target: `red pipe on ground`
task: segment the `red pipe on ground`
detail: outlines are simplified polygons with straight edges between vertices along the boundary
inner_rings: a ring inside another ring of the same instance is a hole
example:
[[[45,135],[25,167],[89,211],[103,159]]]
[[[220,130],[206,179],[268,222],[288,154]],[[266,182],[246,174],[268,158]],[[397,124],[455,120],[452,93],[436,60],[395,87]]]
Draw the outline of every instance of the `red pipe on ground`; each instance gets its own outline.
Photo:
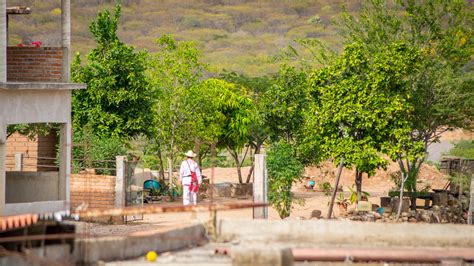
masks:
[[[357,262],[358,261],[376,261],[399,262],[437,263],[445,260],[460,259],[467,261],[474,261],[474,248],[440,249],[400,248],[323,248],[295,248],[291,250],[295,261],[344,261],[348,260]]]

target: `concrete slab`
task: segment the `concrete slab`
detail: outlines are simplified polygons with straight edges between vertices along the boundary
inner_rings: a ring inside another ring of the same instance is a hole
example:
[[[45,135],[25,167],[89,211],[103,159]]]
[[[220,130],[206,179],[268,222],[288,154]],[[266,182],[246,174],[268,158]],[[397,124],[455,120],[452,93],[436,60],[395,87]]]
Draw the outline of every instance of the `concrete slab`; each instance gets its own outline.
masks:
[[[208,241],[205,235],[205,230],[203,225],[199,224],[183,227],[167,231],[159,230],[161,229],[142,231],[123,236],[103,237],[76,240],[75,244],[74,257],[77,263],[94,263],[100,261],[105,261],[122,260],[134,258],[145,255],[148,251],[164,252],[203,245]]]
[[[474,227],[466,225],[436,224],[417,224],[405,223],[399,224],[367,223],[348,221],[314,220],[285,220],[281,221],[241,220],[229,220],[223,219],[218,222],[218,232],[220,240],[236,240],[255,243],[289,243],[295,247],[314,246],[348,246],[352,245],[372,247],[395,246],[420,247],[474,247]]]

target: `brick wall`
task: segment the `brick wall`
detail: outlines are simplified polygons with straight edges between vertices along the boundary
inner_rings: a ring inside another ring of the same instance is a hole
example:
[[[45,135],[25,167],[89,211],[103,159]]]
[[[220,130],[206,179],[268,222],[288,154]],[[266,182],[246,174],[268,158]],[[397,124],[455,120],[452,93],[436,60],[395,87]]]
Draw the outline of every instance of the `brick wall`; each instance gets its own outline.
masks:
[[[23,161],[23,171],[58,171],[57,167],[41,167],[41,165],[48,166],[55,166],[55,160],[49,159],[41,159],[41,157],[46,158],[56,158],[56,146],[59,140],[56,131],[55,131],[46,136],[41,136],[32,140],[21,134],[15,133],[8,137],[6,145],[7,152],[6,159],[6,171],[15,171],[15,153],[22,153],[24,158]]]
[[[115,183],[116,177],[114,176],[87,174],[71,174],[70,183],[70,193],[71,209],[72,211],[83,203],[87,203],[89,208],[110,208],[115,207]]]
[[[62,82],[62,68],[63,48],[59,47],[42,47],[38,48],[32,47],[7,47],[7,81],[16,82]]]

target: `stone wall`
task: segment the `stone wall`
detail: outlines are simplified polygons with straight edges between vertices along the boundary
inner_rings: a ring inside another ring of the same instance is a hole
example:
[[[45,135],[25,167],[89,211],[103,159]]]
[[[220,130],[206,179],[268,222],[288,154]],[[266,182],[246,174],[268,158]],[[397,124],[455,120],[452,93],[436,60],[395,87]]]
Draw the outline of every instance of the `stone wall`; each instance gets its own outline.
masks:
[[[7,47],[7,81],[12,82],[62,82],[62,70],[63,48],[59,47],[42,47],[38,48],[34,47]]]
[[[84,203],[88,205],[88,208],[111,208],[115,207],[115,194],[116,176],[98,175],[86,173],[84,174],[72,174],[70,180],[70,190],[71,210],[72,210]]]

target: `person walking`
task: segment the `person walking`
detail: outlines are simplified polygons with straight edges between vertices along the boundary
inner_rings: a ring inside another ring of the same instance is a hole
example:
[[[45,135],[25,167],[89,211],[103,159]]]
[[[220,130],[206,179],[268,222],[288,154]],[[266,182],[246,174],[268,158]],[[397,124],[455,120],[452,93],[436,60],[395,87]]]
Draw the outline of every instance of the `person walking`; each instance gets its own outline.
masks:
[[[181,163],[179,179],[183,187],[183,205],[187,205],[191,204],[196,205],[197,203],[197,194],[199,186],[202,182],[202,176],[201,171],[197,163],[193,159],[196,155],[191,149],[185,153],[186,159]]]

